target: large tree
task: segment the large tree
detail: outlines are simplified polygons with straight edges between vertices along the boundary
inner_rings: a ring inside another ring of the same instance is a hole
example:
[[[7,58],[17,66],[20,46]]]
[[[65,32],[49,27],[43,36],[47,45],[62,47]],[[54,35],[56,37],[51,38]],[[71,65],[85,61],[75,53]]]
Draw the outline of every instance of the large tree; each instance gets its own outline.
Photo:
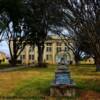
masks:
[[[75,40],[77,45],[79,49],[87,53],[91,54],[94,58],[96,63],[96,67],[97,71],[100,71],[100,0],[67,0],[69,1],[65,1],[64,9],[63,13],[64,11],[65,16],[67,16],[67,19],[64,19],[66,24],[68,30],[69,28],[70,32],[70,33],[74,34],[75,38],[73,39]]]
[[[61,9],[60,3],[61,5],[60,0],[59,1],[57,0],[52,1],[50,0],[42,0],[36,1],[38,0],[34,0],[27,2],[29,10],[28,13],[30,13],[26,15],[29,15],[25,17],[27,17],[26,20],[27,18],[26,23],[28,24],[31,37],[31,42],[32,40],[33,44],[36,44],[38,48],[38,63],[40,67],[43,61],[43,55],[44,47],[44,43],[47,37],[48,33],[49,30],[50,32],[51,27],[58,25],[61,25],[60,22],[62,18],[62,14],[60,13],[63,13],[59,10]]]
[[[4,34],[3,37],[7,40],[10,53],[11,59],[10,61],[12,65],[16,65],[16,62],[18,57],[24,48],[26,44],[26,41],[28,37],[28,32],[26,31],[27,29],[25,26],[24,21],[25,11],[26,13],[25,9],[26,11],[25,6],[25,1],[23,0],[0,0],[0,17],[1,21],[5,27],[3,27],[4,28],[2,34]],[[1,28],[0,26],[1,30],[2,30],[2,26]]]

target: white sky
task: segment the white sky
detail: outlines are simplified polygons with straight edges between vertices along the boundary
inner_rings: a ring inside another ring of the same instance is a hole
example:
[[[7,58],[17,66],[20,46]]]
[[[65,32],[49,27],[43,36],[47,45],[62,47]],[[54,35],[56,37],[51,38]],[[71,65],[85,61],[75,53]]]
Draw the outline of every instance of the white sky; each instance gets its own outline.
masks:
[[[4,52],[7,56],[10,56],[9,49],[8,45],[6,41],[2,41],[1,43],[0,41],[0,51]],[[68,32],[65,28],[62,33],[66,35],[68,35]],[[51,34],[50,31],[49,34]]]
[[[9,55],[9,49],[7,43],[5,41],[1,41],[3,42],[0,42],[0,51],[4,52],[4,54],[5,52],[8,57]]]

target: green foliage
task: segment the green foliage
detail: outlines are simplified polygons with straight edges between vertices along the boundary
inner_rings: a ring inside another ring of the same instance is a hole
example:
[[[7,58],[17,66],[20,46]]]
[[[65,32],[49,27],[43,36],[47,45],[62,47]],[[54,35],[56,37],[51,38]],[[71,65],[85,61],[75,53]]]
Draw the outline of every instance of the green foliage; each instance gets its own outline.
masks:
[[[1,35],[3,34],[2,39],[0,39],[8,42],[9,51],[10,51],[11,60],[11,64],[12,64],[16,65],[16,61],[18,57],[23,50],[26,44],[28,38],[28,34],[25,30],[25,26],[23,21],[25,14],[26,11],[28,11],[24,9],[26,9],[25,2],[24,0],[0,0],[0,23]]]
[[[47,36],[49,31],[51,31],[51,27],[56,26],[61,26],[62,18],[63,18],[62,16],[60,0],[59,1],[57,0],[52,0],[54,1],[48,0],[42,0],[36,1],[38,0],[31,0],[33,1],[28,1],[27,4],[28,11],[26,16],[25,17],[25,21],[28,27],[30,34],[30,44],[35,45],[37,45],[38,49],[38,62],[40,67],[42,62],[43,64],[43,57],[44,45],[45,40],[46,42]]]
[[[66,17],[65,18],[66,22],[67,29],[68,29],[70,33],[70,37],[72,37],[75,42],[75,46],[80,50],[78,51],[83,51],[90,55],[91,56],[93,56],[96,62],[97,66],[100,66],[100,51],[99,53],[100,49],[100,33],[99,35],[100,29],[100,4],[99,0],[87,0],[89,1],[83,0],[75,0],[77,1],[72,0],[68,0],[64,2],[66,3],[65,6],[65,12],[64,12]],[[100,67],[98,67],[97,70],[100,71]],[[66,19],[66,18],[67,17],[70,16],[69,19]],[[66,12],[69,10],[70,13]],[[70,22],[69,20],[70,18]],[[74,20],[71,20],[72,19]]]

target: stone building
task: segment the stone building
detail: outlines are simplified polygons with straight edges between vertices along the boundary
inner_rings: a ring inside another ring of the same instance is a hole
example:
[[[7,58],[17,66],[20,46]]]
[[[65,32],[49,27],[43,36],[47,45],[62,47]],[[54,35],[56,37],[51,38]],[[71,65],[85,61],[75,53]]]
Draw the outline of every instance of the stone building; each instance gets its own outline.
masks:
[[[44,45],[45,45],[43,57],[43,61],[47,63],[54,64],[56,63],[56,58],[58,54],[59,56],[59,53],[63,51],[64,52],[66,53],[68,62],[73,63],[74,63],[74,56],[71,50],[69,49],[68,48],[64,42],[63,39],[62,40],[59,36],[55,35],[50,35],[49,37],[51,38],[47,39],[47,40]],[[38,59],[38,50],[36,46],[33,47],[29,45],[27,45],[23,51],[18,59],[19,59],[23,62],[22,63],[26,64],[37,63]]]

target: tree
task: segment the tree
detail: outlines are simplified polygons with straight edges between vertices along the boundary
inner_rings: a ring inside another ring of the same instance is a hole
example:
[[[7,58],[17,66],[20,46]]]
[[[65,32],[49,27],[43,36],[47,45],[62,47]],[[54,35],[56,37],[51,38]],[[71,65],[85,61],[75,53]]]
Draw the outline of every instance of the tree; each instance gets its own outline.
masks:
[[[65,5],[64,6],[65,10],[64,13],[66,17],[67,15],[67,19],[64,19],[66,23],[67,29],[69,29],[72,34],[74,34],[76,43],[80,49],[81,50],[94,56],[96,64],[96,70],[99,71],[100,71],[100,35],[99,31],[100,33],[100,27],[99,29],[100,25],[100,0],[67,0],[69,1],[65,1]]]
[[[61,9],[58,0],[50,1],[52,0],[42,0],[36,1],[38,0],[34,0],[27,2],[29,10],[27,15],[30,15],[25,17],[27,17],[26,20],[27,18],[26,22],[29,27],[30,31],[31,43],[32,41],[34,46],[34,44],[37,45],[38,49],[38,63],[40,67],[43,62],[43,55],[44,47],[44,43],[47,37],[48,33],[53,25],[55,26],[57,25],[61,25],[60,22],[62,18],[61,12],[62,13],[60,10]]]
[[[16,62],[18,57],[26,45],[27,44],[26,41],[28,39],[28,35],[27,28],[26,28],[24,23],[25,7],[25,1],[23,0],[0,0],[0,9],[1,21],[2,19],[5,26],[5,28],[3,32],[1,33],[4,34],[5,39],[8,41],[8,45],[10,53],[11,59],[11,61],[10,61],[12,65],[16,65]],[[1,29],[2,31],[2,28]]]
[[[70,52],[72,52],[74,56],[74,61],[76,62],[73,62],[77,65],[78,65],[80,60],[81,60],[82,57],[81,56],[83,52],[80,48],[80,47],[79,43],[76,43],[75,36],[69,32],[67,31],[66,27],[66,23],[63,24],[64,27],[56,27],[51,30],[53,30],[53,34],[54,33],[60,37],[60,38],[65,44],[68,49],[72,51]],[[68,27],[68,29],[69,29],[69,28]]]

